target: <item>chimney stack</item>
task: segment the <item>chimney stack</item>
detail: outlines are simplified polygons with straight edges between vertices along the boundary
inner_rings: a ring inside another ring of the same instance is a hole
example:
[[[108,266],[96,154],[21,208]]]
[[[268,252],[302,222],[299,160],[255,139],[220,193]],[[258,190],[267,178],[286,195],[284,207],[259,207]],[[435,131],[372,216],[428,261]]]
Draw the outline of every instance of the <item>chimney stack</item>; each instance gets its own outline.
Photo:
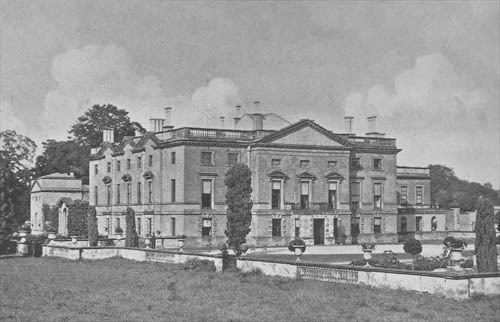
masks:
[[[254,113],[252,114],[253,126],[253,130],[262,130],[263,128],[263,123],[264,115],[261,113]]]
[[[220,118],[220,125],[223,130],[224,128],[224,124],[225,118],[224,116],[220,116],[219,120]]]
[[[106,128],[107,129],[103,129],[103,143],[114,143],[114,131],[115,130]]]
[[[371,116],[367,117],[367,135],[371,134],[376,132],[376,116]]]
[[[260,101],[257,100],[253,102],[255,107],[255,112],[257,113],[259,111]]]
[[[353,134],[353,123],[354,117],[352,116],[345,116],[344,119],[345,132],[348,134]]]
[[[149,119],[150,123],[150,131],[153,132],[159,132],[163,131],[163,127],[165,123],[165,119],[153,118],[151,118]]]
[[[165,116],[165,120],[162,130],[171,130],[174,128],[171,117],[172,117],[172,112],[173,108],[171,107],[166,107],[164,108]]]
[[[233,125],[234,129],[237,129],[237,125],[241,118],[241,110],[242,106],[238,104],[238,105],[235,106],[236,110],[236,115],[237,116],[233,117]]]

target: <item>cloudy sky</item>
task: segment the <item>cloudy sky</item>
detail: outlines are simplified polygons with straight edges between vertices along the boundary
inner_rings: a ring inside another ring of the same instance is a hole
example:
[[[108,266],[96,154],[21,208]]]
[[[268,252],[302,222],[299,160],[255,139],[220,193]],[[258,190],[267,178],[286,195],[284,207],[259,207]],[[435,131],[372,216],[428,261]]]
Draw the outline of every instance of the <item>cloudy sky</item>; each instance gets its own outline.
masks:
[[[0,1],[1,53],[1,130],[11,128],[40,142],[49,138],[64,139],[72,122],[94,103],[111,103],[130,111],[131,117],[146,126],[149,116],[161,116],[161,107],[174,106],[173,118],[176,125],[213,125],[218,115],[232,116],[235,104],[242,104],[249,111],[253,111],[252,102],[259,99],[261,111],[278,113],[293,122],[303,118],[309,118],[334,131],[342,132],[344,115],[354,115],[356,133],[366,133],[366,116],[378,115],[377,129],[396,139],[403,151],[397,156],[399,165],[425,166],[429,164],[444,164],[454,168],[459,177],[482,183],[489,182],[500,189],[500,10],[498,1],[386,2],[288,2],[280,1],[234,2],[100,1]]]

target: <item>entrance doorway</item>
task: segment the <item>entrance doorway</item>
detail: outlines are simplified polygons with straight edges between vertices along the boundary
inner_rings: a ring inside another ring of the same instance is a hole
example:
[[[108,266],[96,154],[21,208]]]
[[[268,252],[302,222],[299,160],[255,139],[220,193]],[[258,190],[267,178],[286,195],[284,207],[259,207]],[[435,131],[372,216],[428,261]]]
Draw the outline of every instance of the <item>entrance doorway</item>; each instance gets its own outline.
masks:
[[[324,219],[315,219],[313,220],[314,238],[314,245],[322,245],[324,244],[325,230]]]
[[[357,244],[358,242],[358,236],[360,232],[359,223],[359,218],[351,218],[351,228],[352,244]]]

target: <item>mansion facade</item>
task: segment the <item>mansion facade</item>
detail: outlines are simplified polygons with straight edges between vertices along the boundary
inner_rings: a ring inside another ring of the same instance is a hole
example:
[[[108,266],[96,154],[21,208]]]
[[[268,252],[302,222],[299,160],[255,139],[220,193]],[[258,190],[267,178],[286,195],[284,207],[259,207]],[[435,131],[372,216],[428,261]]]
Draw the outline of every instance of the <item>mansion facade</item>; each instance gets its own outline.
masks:
[[[367,241],[396,242],[399,234],[421,227],[430,230],[445,230],[444,213],[438,214],[430,206],[430,177],[428,168],[397,167],[397,141],[374,131],[363,137],[348,133],[335,133],[310,120],[301,120],[277,130],[263,129],[265,115],[256,113],[245,115],[252,123],[252,129],[196,128],[192,127],[174,128],[165,124],[165,120],[152,120],[152,131],[133,137],[126,137],[120,142],[114,142],[112,130],[104,130],[104,144],[92,150],[90,165],[89,203],[96,206],[99,234],[114,235],[119,227],[125,231],[125,211],[127,207],[134,208],[136,216],[136,229],[140,237],[151,235],[164,238],[186,235],[189,245],[214,245],[226,239],[225,173],[234,164],[245,163],[252,172],[252,197],[253,201],[251,231],[247,237],[247,244],[258,246],[286,245],[291,238],[300,237],[310,244],[354,243]]]

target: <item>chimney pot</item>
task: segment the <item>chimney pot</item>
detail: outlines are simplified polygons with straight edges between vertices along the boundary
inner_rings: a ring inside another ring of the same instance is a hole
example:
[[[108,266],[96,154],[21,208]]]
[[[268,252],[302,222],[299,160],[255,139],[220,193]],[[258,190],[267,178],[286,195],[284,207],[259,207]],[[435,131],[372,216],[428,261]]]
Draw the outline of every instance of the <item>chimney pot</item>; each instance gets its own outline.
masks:
[[[164,108],[165,114],[165,121],[163,127],[162,125],[162,130],[170,130],[174,128],[171,117],[173,108],[171,107],[166,107]]]
[[[222,116],[220,118],[220,125],[223,130],[224,128],[224,126],[225,118],[226,117]]]
[[[103,129],[103,143],[114,143],[114,130],[112,129]]]
[[[261,113],[255,113],[252,115],[253,123],[253,130],[262,130],[263,128],[263,123],[264,115]]]
[[[347,134],[353,134],[353,123],[354,117],[352,116],[345,116],[344,118],[344,122],[345,130]]]

